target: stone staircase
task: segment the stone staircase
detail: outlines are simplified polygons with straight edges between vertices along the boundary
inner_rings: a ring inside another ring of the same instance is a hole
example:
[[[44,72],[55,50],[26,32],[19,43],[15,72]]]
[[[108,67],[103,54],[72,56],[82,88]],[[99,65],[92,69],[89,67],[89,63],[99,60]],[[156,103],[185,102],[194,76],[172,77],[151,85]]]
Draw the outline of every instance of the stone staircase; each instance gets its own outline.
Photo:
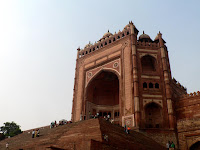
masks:
[[[134,131],[130,131],[130,134],[125,133],[123,127],[116,125],[102,119],[91,119],[82,121],[60,126],[51,129],[47,127],[40,129],[40,137],[34,138],[31,137],[31,133],[26,132],[11,138],[6,139],[0,142],[0,150],[4,150],[7,142],[9,143],[9,150],[17,150],[21,149],[26,150],[67,150],[99,150],[103,149],[110,150],[162,150],[166,149],[150,138],[138,132]],[[103,139],[106,135],[107,139]]]

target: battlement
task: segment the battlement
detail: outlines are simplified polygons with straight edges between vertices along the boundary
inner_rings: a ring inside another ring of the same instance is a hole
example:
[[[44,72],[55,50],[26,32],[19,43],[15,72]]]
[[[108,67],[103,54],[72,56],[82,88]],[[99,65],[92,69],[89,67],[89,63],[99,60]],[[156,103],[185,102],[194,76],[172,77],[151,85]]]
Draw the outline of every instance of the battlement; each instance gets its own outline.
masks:
[[[200,91],[196,91],[198,92],[195,92],[188,94],[183,95],[182,99],[183,98],[187,98],[200,97]]]
[[[116,31],[114,35],[110,34],[107,36],[105,36],[99,40],[100,41],[94,43],[94,45],[90,44],[92,43],[87,44],[85,48],[79,51],[79,56],[78,54],[79,58],[80,58],[90,54],[90,53],[94,53],[93,52],[101,49],[104,48],[104,47],[109,45],[129,35],[130,35],[130,28],[124,28],[124,30],[123,31],[119,31],[117,34]],[[109,31],[108,32],[109,34]]]
[[[176,86],[187,92],[187,88],[182,85],[174,78],[173,77],[172,81]]]
[[[110,33],[108,29],[108,31],[109,32],[105,33],[101,39],[93,44],[90,43],[86,45],[83,49],[78,48],[78,58],[81,58],[92,53],[94,53],[94,51],[98,51],[103,48],[111,44],[124,38],[125,37],[130,36],[133,31],[137,35],[139,31],[137,29],[133,24],[132,22],[128,22],[130,23],[126,25],[122,31],[119,30],[119,32],[114,34]],[[159,41],[158,34],[153,42],[151,39],[148,35],[143,33],[143,34],[139,36],[139,39],[136,39],[136,44],[137,46],[142,47],[154,49],[158,49],[159,47]],[[164,43],[166,42],[163,39]]]

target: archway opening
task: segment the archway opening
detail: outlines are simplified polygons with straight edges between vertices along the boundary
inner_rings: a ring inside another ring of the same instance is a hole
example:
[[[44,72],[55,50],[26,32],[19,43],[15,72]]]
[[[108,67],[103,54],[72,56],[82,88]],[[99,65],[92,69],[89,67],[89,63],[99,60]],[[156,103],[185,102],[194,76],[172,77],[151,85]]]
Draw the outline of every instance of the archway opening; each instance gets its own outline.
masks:
[[[200,141],[197,142],[191,146],[189,150],[200,150]]]
[[[155,58],[149,55],[145,55],[147,56],[143,56],[141,59],[142,69],[143,72],[151,72],[154,71],[152,72],[156,71],[156,62]]]
[[[103,117],[107,115],[110,115],[111,119],[114,119],[116,123],[117,122],[119,121],[119,81],[118,77],[114,73],[106,71],[103,71],[97,75],[90,83],[87,88],[86,95],[86,114],[87,118],[90,118],[94,116],[95,116],[98,112],[100,117]]]
[[[163,119],[161,118],[163,118],[162,115],[162,109],[158,104],[154,103],[149,103],[151,104],[147,104],[147,106],[145,108],[145,115],[146,125],[145,123],[146,128],[161,128],[162,126]]]

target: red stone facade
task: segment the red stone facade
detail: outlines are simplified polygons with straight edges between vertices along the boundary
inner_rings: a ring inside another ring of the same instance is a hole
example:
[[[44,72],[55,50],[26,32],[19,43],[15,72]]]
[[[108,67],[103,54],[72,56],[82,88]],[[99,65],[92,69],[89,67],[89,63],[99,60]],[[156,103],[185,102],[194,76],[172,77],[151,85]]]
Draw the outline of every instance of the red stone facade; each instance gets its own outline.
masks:
[[[186,89],[178,83],[171,76],[171,72],[167,48],[160,32],[159,32],[154,40],[144,33],[138,37],[138,30],[132,22],[129,22],[129,24],[125,26],[123,30],[113,34],[108,31],[99,41],[92,44],[87,44],[84,49],[77,48],[77,55],[73,101],[72,116],[72,121],[76,122],[82,119],[89,119],[90,115],[94,115],[98,112],[101,118],[102,117],[109,114],[116,124],[117,123],[123,126],[126,125],[136,130],[143,131],[147,134],[151,135],[154,134],[154,138],[157,139],[163,135],[161,143],[164,145],[169,140],[174,141],[176,145],[178,145],[177,138],[181,134],[178,126],[178,135],[177,132],[177,121],[179,126],[180,121],[187,118],[191,119],[198,118],[200,114],[199,104],[200,100],[195,96],[182,97],[186,94]],[[184,147],[182,141],[179,141],[180,147]]]

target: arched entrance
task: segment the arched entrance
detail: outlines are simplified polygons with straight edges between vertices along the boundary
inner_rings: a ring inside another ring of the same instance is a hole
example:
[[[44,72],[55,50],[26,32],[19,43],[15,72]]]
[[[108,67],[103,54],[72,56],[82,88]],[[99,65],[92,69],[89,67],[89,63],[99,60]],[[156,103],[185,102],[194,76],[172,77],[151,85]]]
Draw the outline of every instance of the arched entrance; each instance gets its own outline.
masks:
[[[146,125],[145,123],[146,128],[161,128],[162,126],[163,119],[161,118],[163,118],[162,115],[163,117],[162,112],[162,108],[157,104],[152,102],[152,103],[147,104],[145,108],[145,115]]]
[[[86,92],[86,117],[89,118],[90,118],[90,114],[95,116],[98,111],[100,117],[103,117],[107,115],[110,115],[112,119],[116,120],[114,121],[119,121],[119,81],[118,77],[115,73],[107,71],[102,71],[92,79],[87,87]]]
[[[189,150],[200,150],[200,141],[197,142],[191,146]]]

